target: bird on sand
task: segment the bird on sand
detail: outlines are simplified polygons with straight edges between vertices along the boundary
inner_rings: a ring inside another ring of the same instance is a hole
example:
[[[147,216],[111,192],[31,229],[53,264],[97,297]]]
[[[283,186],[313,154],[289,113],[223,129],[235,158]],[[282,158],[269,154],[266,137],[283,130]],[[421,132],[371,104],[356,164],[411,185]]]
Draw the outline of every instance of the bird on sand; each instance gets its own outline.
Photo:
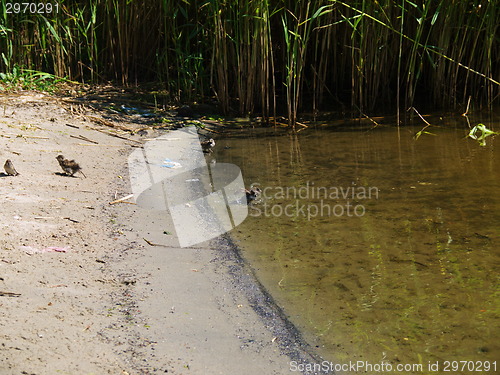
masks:
[[[204,153],[208,153],[212,152],[212,149],[215,145],[215,140],[212,138],[209,139],[201,142],[200,142]]]
[[[16,170],[11,160],[9,159],[7,159],[4,165],[4,169],[7,175],[14,176],[20,175],[19,174]]]
[[[78,163],[77,163],[73,160],[71,160],[65,159],[63,155],[59,155],[55,158],[58,160],[59,164],[63,170],[67,175],[72,176],[77,172],[81,172],[83,176],[86,177],[84,173],[82,172],[81,168]]]

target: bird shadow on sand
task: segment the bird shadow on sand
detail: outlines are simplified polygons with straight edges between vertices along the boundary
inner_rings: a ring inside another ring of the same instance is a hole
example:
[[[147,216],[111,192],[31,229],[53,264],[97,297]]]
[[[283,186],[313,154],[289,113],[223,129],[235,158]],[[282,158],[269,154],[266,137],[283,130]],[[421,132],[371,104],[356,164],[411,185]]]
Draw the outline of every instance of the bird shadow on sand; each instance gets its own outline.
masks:
[[[55,172],[56,175],[64,177],[78,178],[78,177],[73,175],[73,176],[67,174],[62,172]]]
[[[5,177],[9,177],[11,176],[3,172],[0,172],[0,178]]]

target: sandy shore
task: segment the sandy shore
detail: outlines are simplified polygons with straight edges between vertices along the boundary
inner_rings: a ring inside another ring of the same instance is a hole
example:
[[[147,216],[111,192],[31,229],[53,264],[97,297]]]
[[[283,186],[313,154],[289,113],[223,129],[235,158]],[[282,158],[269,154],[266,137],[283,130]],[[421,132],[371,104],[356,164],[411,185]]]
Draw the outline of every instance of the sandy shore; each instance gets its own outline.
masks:
[[[140,137],[121,133],[127,140],[104,133],[114,130],[90,121],[84,110],[38,94],[0,96],[0,162],[11,159],[20,176],[0,176],[0,192],[3,204],[0,222],[0,374],[291,374],[290,361],[306,363],[319,361],[301,341],[300,336],[277,309],[228,240],[222,239],[187,249],[178,249],[172,224],[165,213],[145,211],[134,205],[124,203],[108,204],[130,193],[126,165],[127,155],[140,145]],[[87,178],[78,173],[73,177],[64,176],[55,158],[60,153],[79,162]]]

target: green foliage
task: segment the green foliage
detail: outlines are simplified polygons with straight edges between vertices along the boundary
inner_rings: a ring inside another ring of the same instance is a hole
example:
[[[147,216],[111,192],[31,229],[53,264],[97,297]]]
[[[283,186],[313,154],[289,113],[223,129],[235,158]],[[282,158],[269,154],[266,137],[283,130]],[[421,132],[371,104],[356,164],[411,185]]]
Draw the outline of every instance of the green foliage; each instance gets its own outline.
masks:
[[[40,14],[6,13],[6,1],[0,2],[0,71],[5,75],[3,81],[15,79],[14,66],[23,66],[29,69],[79,81],[96,83],[111,80],[125,85],[139,82],[160,81],[168,92],[168,99],[180,102],[189,102],[215,96],[224,112],[235,110],[243,115],[258,112],[268,119],[276,116],[276,111],[287,112],[291,124],[300,112],[312,103],[312,109],[347,107],[369,112],[410,107],[420,98],[438,107],[463,106],[471,96],[473,106],[492,106],[500,101],[498,20],[500,11],[497,1],[460,1],[358,0],[352,1],[322,0],[249,0],[233,1],[217,0],[183,1],[165,0],[137,1],[99,0],[77,1],[59,0],[59,12]]]
[[[17,89],[32,90],[51,92],[55,91],[59,82],[65,81],[64,79],[58,78],[51,74],[32,70],[20,68],[15,64],[11,72],[3,73],[0,72],[0,91]]]
[[[486,137],[500,134],[489,129],[483,124],[478,124],[471,129],[468,135],[468,137],[478,141],[481,147],[486,145]]]
[[[320,7],[322,1],[307,2],[306,8],[302,7],[300,2],[295,2],[295,9],[289,9],[281,15],[281,19],[285,44],[285,78],[283,84],[286,89],[288,120],[290,125],[295,125],[299,109],[299,105],[302,88],[304,67],[305,67],[308,46],[315,23],[316,19],[332,11],[330,7],[325,5]]]

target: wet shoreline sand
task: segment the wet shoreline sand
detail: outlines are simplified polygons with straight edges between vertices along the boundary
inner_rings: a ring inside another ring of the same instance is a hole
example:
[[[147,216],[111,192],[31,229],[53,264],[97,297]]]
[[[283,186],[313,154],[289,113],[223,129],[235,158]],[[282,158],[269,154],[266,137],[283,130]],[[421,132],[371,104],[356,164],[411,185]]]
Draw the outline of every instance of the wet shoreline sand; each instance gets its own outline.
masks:
[[[288,374],[301,372],[291,371],[291,362],[298,364],[319,363],[323,360],[314,354],[314,349],[309,346],[255,277],[250,267],[241,256],[239,250],[228,235],[191,247],[179,248],[175,237],[170,233],[175,233],[173,224],[166,211],[148,211],[136,206],[126,207],[127,213],[118,221],[133,250],[129,251],[125,261],[116,263],[128,271],[132,269],[137,281],[131,291],[140,323],[134,329],[139,337],[149,337],[153,344],[143,348],[136,356],[144,360],[134,362],[143,371],[200,374]]]

